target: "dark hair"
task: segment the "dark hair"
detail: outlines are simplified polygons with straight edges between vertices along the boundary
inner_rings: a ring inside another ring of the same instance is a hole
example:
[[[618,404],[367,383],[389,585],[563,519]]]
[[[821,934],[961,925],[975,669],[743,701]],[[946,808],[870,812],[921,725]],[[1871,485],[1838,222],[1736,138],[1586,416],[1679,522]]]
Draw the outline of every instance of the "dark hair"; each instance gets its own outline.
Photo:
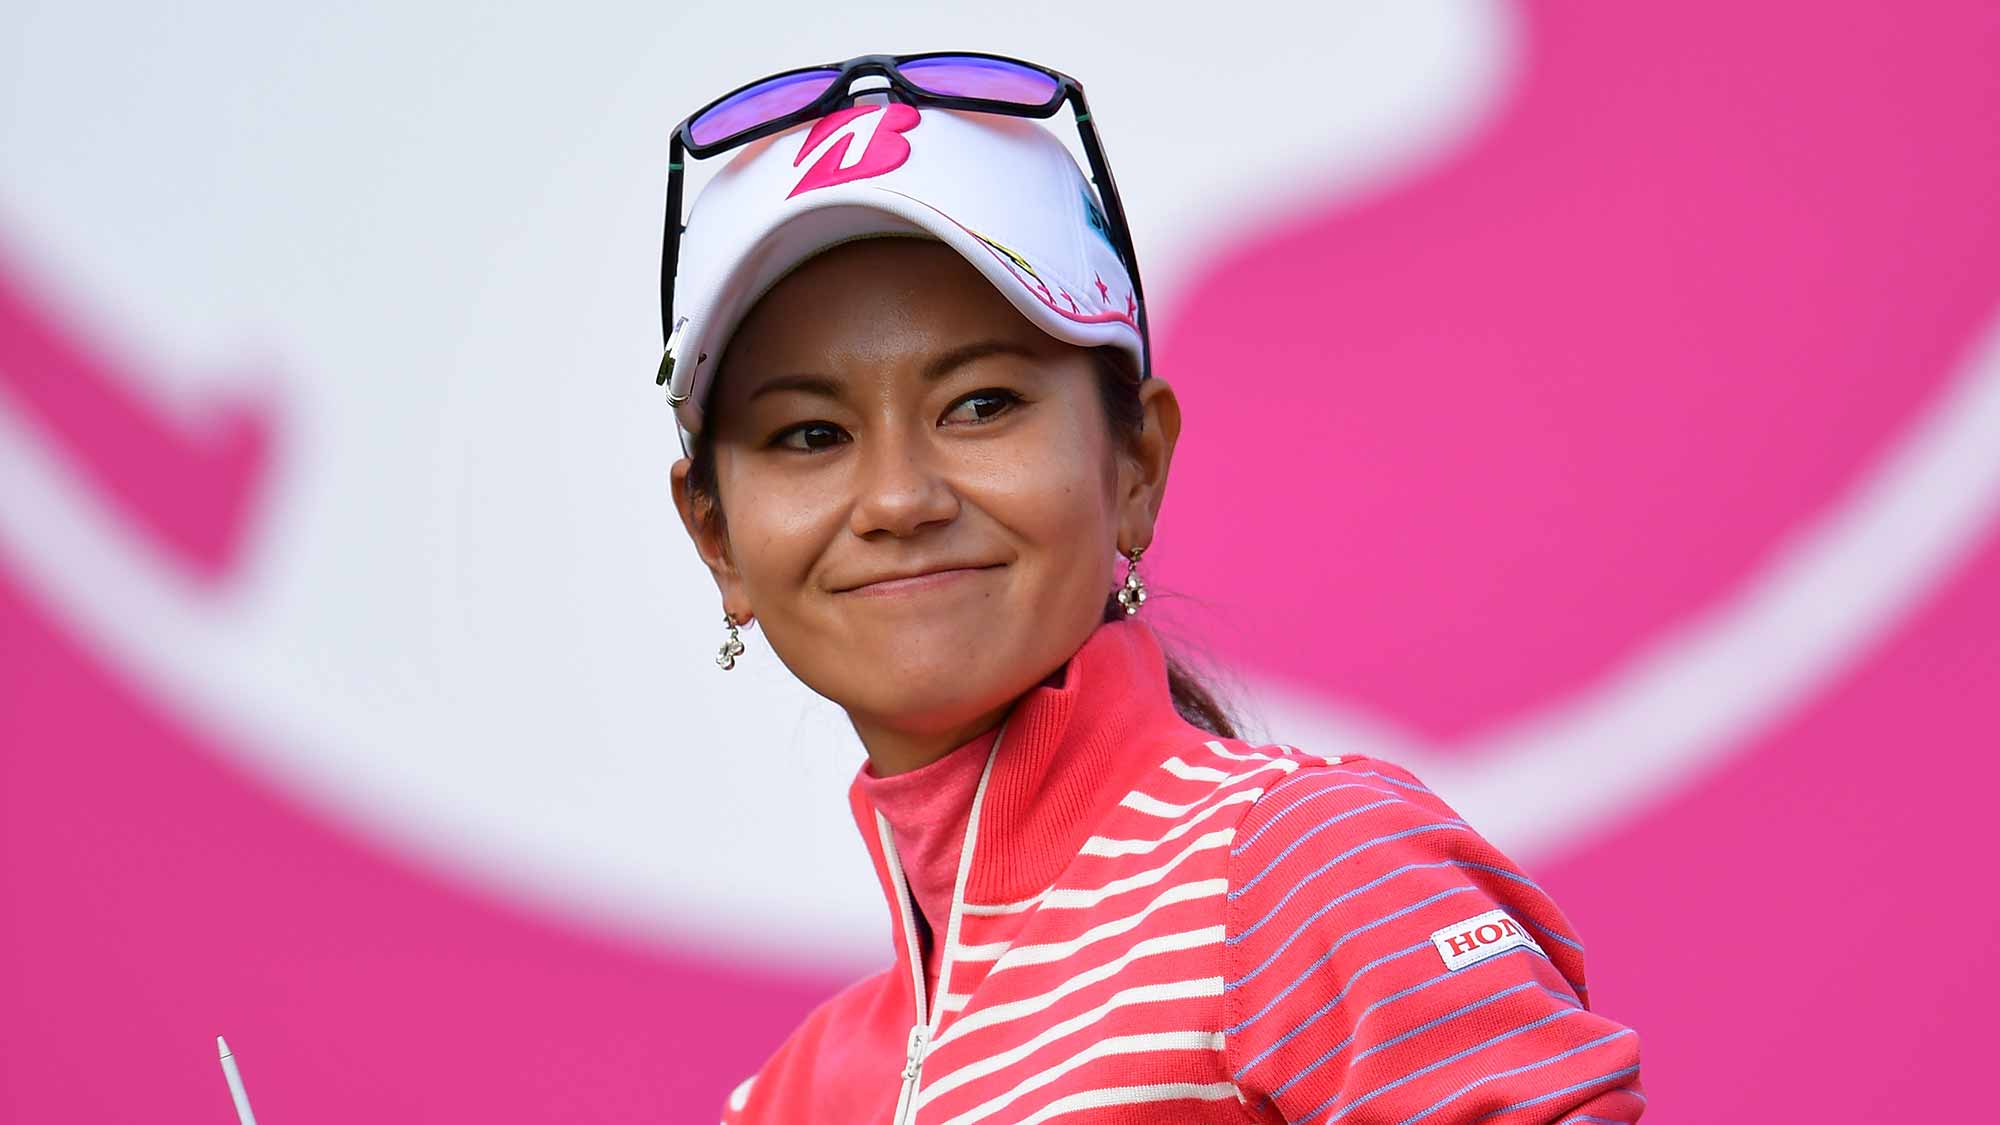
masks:
[[[1114,344],[1088,349],[1098,377],[1100,398],[1109,429],[1115,439],[1128,444],[1136,439],[1143,427],[1144,413],[1139,394],[1141,381],[1134,359]],[[1169,693],[1178,714],[1189,723],[1222,738],[1239,738],[1233,721],[1208,687],[1171,654],[1167,654],[1166,665]],[[690,450],[691,464],[685,480],[690,500],[698,506],[702,520],[713,520],[718,531],[725,530],[713,445],[704,436],[715,430],[715,413],[708,411],[702,431],[692,436]],[[1112,622],[1125,616],[1114,591],[1107,595],[1101,621]]]

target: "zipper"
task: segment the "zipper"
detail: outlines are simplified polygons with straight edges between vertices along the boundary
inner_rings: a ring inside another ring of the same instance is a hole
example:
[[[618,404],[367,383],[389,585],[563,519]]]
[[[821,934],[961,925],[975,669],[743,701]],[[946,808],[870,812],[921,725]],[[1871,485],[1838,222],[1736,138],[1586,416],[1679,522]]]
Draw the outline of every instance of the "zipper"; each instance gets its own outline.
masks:
[[[917,1024],[910,1029],[906,1054],[906,1063],[902,1072],[903,1082],[894,1119],[896,1125],[906,1125],[915,1111],[916,1100],[915,1095],[921,1071],[928,1029],[922,1024]]]
[[[898,1101],[893,1118],[894,1125],[908,1125],[915,1117],[923,1063],[941,1022],[942,1006],[927,995],[923,958],[918,945],[914,919],[916,907],[894,841],[893,830],[879,809],[875,814],[879,836],[897,898],[897,906],[912,971],[915,1020],[908,1033]],[[938,990],[942,995],[950,978],[952,949],[957,945],[964,896],[985,791],[1005,730],[1004,720],[989,753],[974,795],[961,850],[948,924],[943,935],[933,933],[934,940],[940,940]]]
[[[915,1022],[909,1030],[906,1045],[906,1058],[901,1074],[901,1088],[893,1120],[896,1125],[906,1125],[915,1111],[916,1095],[933,1012],[928,1001],[922,953],[918,945],[914,919],[915,908],[889,823],[878,810],[876,820],[897,898],[898,912],[912,969]],[[944,984],[943,962],[946,951],[940,950],[940,989]]]

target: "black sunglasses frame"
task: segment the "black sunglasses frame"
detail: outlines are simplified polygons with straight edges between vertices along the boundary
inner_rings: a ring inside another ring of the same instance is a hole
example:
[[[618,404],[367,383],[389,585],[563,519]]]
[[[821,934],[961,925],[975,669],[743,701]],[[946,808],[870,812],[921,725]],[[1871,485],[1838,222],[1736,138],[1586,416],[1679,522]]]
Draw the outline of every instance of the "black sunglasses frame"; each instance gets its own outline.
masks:
[[[912,104],[1034,118],[1052,118],[1066,103],[1072,108],[1092,178],[1102,202],[1113,246],[1122,258],[1133,285],[1136,318],[1144,355],[1141,378],[1150,376],[1151,345],[1140,273],[1125,211],[1080,83],[1062,72],[1014,57],[975,51],[940,51],[899,55],[864,54],[845,61],[776,72],[740,86],[708,102],[677,124],[671,136],[661,271],[661,310],[663,337],[671,353],[674,329],[673,303],[679,244],[685,225],[682,215],[685,164],[688,157],[706,158],[817,119],[849,105],[862,96],[876,92]],[[933,94],[902,75],[899,64],[942,57],[967,57],[1004,62],[1046,75],[1057,84],[1051,100],[1037,106],[997,100]],[[783,77],[818,71],[838,71],[825,93],[807,105],[759,125],[705,144],[695,142],[691,127],[701,116],[741,93]],[[889,86],[851,90],[856,78],[876,76],[886,79]],[[663,360],[656,382],[666,384],[672,366]]]

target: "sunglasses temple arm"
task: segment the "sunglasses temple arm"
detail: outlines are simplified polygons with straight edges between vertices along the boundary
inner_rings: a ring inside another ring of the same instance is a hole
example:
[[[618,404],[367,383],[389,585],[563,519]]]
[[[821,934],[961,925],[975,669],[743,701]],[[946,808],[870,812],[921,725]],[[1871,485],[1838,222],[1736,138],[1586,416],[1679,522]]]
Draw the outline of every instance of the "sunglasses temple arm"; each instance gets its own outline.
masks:
[[[685,152],[677,129],[671,140],[661,264],[661,311],[663,343],[672,333],[674,283],[677,271],[678,245],[682,231],[682,201],[684,177]]]
[[[1134,290],[1138,328],[1142,337],[1145,368],[1141,377],[1150,375],[1151,347],[1144,293],[1129,223],[1109,165],[1080,87],[1072,85],[1069,98],[1082,142],[1100,198],[1119,244],[1117,248],[1124,257]]]

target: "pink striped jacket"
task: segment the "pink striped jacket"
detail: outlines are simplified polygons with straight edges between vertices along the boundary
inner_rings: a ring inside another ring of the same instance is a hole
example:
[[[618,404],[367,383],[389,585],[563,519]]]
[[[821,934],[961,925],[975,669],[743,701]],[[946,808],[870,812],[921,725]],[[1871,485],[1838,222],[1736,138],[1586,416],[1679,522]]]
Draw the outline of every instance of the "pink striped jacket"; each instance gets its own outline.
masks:
[[[824,1001],[727,1100],[723,1125],[808,1122],[973,1125],[1188,1122],[1335,1125],[1637,1121],[1643,1107],[1636,1033],[1589,1010],[1582,946],[1551,898],[1408,772],[1382,761],[1219,739],[1180,720],[1167,693],[1162,652],[1146,624],[1123,620],[1098,628],[1067,666],[1061,685],[1037,687],[1014,708],[986,759],[965,835],[934,996],[928,995],[913,911],[888,823],[854,786],[849,801],[893,918],[894,964]]]

